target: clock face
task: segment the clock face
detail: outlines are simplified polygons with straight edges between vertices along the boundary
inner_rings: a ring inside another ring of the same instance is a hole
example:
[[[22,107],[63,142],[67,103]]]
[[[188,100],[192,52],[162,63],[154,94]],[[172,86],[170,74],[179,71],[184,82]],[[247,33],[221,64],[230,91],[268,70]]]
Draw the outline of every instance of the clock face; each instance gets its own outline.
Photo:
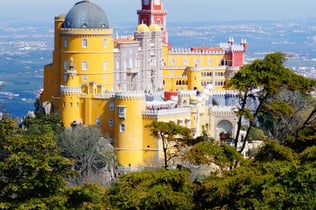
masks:
[[[149,0],[144,0],[144,5],[149,5]]]
[[[156,5],[160,5],[160,0],[154,0],[154,4]]]

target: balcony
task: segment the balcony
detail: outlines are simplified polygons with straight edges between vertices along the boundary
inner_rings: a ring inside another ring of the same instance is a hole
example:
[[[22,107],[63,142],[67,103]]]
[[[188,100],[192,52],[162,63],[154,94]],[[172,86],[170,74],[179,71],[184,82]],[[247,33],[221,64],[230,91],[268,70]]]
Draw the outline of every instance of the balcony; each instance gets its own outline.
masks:
[[[127,73],[130,74],[137,74],[139,71],[139,69],[135,67],[128,67],[126,70]]]

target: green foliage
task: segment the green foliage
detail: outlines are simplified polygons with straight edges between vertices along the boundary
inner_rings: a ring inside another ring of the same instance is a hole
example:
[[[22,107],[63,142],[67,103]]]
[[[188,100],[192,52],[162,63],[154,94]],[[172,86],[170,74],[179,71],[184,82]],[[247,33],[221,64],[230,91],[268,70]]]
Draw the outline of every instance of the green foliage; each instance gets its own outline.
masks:
[[[209,165],[213,163],[217,165],[223,171],[228,170],[236,166],[237,164],[243,160],[243,158],[241,154],[237,152],[235,148],[230,146],[226,144],[220,144],[220,145],[212,143],[207,141],[203,141],[194,145],[191,149],[189,154],[186,155],[185,159],[189,160],[192,164],[197,165],[201,165],[205,164]]]
[[[176,170],[159,170],[157,171],[146,171],[127,174],[119,178],[118,182],[116,182],[110,193],[110,198],[113,207],[120,210],[129,209],[145,209],[150,210],[173,209],[177,209],[181,210],[188,209],[188,210],[193,208],[192,198],[193,196],[193,187],[190,181],[188,172]]]
[[[275,132],[274,128],[278,125],[286,126],[290,125],[297,125],[299,121],[293,121],[292,117],[297,111],[292,103],[295,95],[300,94],[305,94],[312,90],[316,83],[315,81],[296,74],[284,66],[284,63],[287,57],[282,53],[278,52],[269,54],[262,60],[256,60],[249,64],[243,66],[235,75],[231,80],[228,86],[240,92],[240,107],[236,112],[239,119],[237,125],[237,134],[235,138],[235,146],[237,146],[237,142],[239,138],[240,131],[242,127],[242,119],[247,119],[249,123],[245,138],[244,137],[245,143],[249,138],[249,133],[256,119],[259,119],[262,125],[269,129],[267,133],[280,137],[286,132],[286,127],[282,129],[282,133]],[[293,93],[292,98],[285,100],[278,96],[282,90],[285,90]],[[251,106],[251,103],[255,103],[257,107]]]
[[[5,138],[9,136],[12,136],[20,133],[20,130],[15,120],[11,118],[5,117],[0,120],[0,139]]]
[[[9,137],[2,141],[2,145],[8,156],[0,161],[0,172],[1,176],[0,183],[1,192],[0,195],[1,201],[14,202],[19,202],[35,198],[46,198],[59,192],[63,188],[65,183],[64,178],[68,171],[68,169],[71,164],[69,160],[60,156],[55,139],[48,135],[40,135],[38,136],[29,135]]]
[[[35,135],[44,134],[50,133],[54,135],[58,135],[64,130],[64,126],[62,121],[61,120],[58,115],[53,115],[55,114],[50,115],[46,115],[40,112],[36,114],[35,118],[30,117],[26,117],[22,123],[21,126],[25,129],[27,134],[31,134]]]
[[[316,121],[312,121],[311,123],[304,127],[298,130],[296,134],[288,137],[285,142],[285,145],[291,148],[295,151],[299,153],[303,151],[307,148],[312,146],[316,146]]]
[[[304,165],[297,167],[293,166],[288,172],[284,174],[279,176],[275,176],[272,180],[265,185],[265,189],[262,192],[266,209],[313,209],[316,205],[316,168],[309,165]]]
[[[66,207],[67,197],[63,195],[51,195],[51,196],[43,198],[31,198],[23,202],[17,203],[6,203],[7,205],[5,209],[27,210],[31,210],[46,209],[66,210],[67,209]],[[1,209],[1,205],[0,203],[0,207]]]
[[[195,202],[198,209],[253,209],[260,208],[261,201],[261,193],[263,186],[271,177],[267,175],[261,175],[256,168],[248,166],[242,166],[228,172],[225,176],[221,177],[210,177],[203,182],[200,187],[196,192],[195,197]]]
[[[261,147],[258,152],[255,158],[256,161],[264,162],[275,161],[287,161],[291,162],[294,161],[294,157],[293,152],[290,148],[280,145],[277,141],[270,140],[270,141],[265,142],[264,146]]]
[[[150,127],[152,135],[156,137],[160,140],[162,141],[163,150],[164,156],[164,167],[167,169],[169,166],[169,162],[172,158],[177,157],[177,153],[185,143],[189,144],[189,141],[193,138],[189,137],[191,136],[191,130],[188,128],[178,125],[173,122],[162,122],[154,121],[147,127]]]
[[[299,154],[299,161],[303,164],[311,163],[312,164],[316,164],[316,145],[311,147],[306,148],[303,152]]]
[[[80,186],[68,189],[65,193],[67,196],[67,202],[65,206],[69,209],[91,209],[108,210],[113,209],[111,206],[109,198],[109,189],[105,187],[98,185],[93,184],[89,184],[89,185]]]
[[[249,142],[251,142],[253,140],[262,140],[266,138],[264,132],[263,133],[262,129],[256,127],[252,127],[250,130],[249,137]]]
[[[64,130],[59,136],[58,144],[61,149],[64,156],[73,159],[75,162],[75,170],[79,172],[76,178],[76,184],[89,183],[91,180],[93,169],[97,169],[104,168],[110,170],[116,166],[115,152],[113,147],[107,139],[103,138],[101,132],[99,128],[95,127],[76,126],[76,127],[69,129]]]

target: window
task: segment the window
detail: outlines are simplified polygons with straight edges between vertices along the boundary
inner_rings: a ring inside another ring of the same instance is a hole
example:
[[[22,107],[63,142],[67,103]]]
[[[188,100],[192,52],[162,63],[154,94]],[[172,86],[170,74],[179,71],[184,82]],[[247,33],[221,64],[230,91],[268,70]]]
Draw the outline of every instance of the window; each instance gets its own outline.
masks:
[[[188,59],[186,57],[184,60],[184,65],[188,65]]]
[[[183,120],[182,119],[178,119],[177,122],[178,125],[183,126]]]
[[[114,102],[112,100],[109,104],[109,109],[110,111],[114,111]]]
[[[175,59],[171,59],[170,63],[173,65],[177,64],[176,63],[176,60]]]
[[[82,75],[82,81],[87,81],[87,75]]]
[[[144,5],[149,5],[149,0],[144,0]]]
[[[227,66],[225,65],[227,65],[227,61],[228,60],[225,59],[221,60],[221,65]]]
[[[103,81],[106,81],[107,79],[107,75],[104,74],[103,77]]]
[[[125,125],[126,124],[122,123],[120,125],[120,132],[124,132],[125,130]]]
[[[108,44],[107,39],[103,39],[103,48],[107,48]]]
[[[96,126],[100,126],[101,124],[101,119],[100,118],[96,118]]]
[[[107,68],[107,61],[103,61],[103,70],[107,70],[108,66]]]
[[[88,62],[87,61],[83,61],[82,64],[82,70],[88,70]]]
[[[88,47],[88,43],[87,39],[82,39],[82,48],[87,48]]]
[[[196,59],[195,62],[195,66],[201,65],[200,64],[200,59]]]
[[[66,59],[64,62],[64,70],[67,70],[68,68],[68,63]]]
[[[63,46],[64,44],[64,48],[68,48],[68,40],[66,39],[64,39]]]
[[[108,124],[109,127],[113,127],[113,119],[109,119]]]
[[[121,118],[125,119],[126,115],[126,107],[118,107],[118,114],[119,118]]]
[[[208,64],[211,65],[212,63],[212,59],[210,57],[208,60]]]

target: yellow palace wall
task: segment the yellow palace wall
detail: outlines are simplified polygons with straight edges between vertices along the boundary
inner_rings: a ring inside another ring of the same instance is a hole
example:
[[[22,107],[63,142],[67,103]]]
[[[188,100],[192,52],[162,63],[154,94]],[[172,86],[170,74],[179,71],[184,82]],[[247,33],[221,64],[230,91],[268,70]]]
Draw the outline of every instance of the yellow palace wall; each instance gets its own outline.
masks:
[[[169,91],[175,91],[183,89],[184,90],[188,90],[192,89],[192,85],[190,86],[190,78],[188,78],[188,72],[190,68],[197,68],[200,75],[203,75],[199,81],[200,85],[197,87],[200,87],[202,83],[207,84],[215,83],[215,81],[224,83],[226,81],[225,74],[226,70],[226,66],[222,66],[221,63],[223,59],[229,59],[229,57],[223,53],[216,54],[206,53],[178,54],[174,53],[170,53],[166,50],[164,50],[164,59],[165,65],[163,70],[164,90]],[[219,86],[215,86],[215,90],[222,90],[224,89],[223,85]],[[223,75],[221,76],[214,76],[216,75]]]

